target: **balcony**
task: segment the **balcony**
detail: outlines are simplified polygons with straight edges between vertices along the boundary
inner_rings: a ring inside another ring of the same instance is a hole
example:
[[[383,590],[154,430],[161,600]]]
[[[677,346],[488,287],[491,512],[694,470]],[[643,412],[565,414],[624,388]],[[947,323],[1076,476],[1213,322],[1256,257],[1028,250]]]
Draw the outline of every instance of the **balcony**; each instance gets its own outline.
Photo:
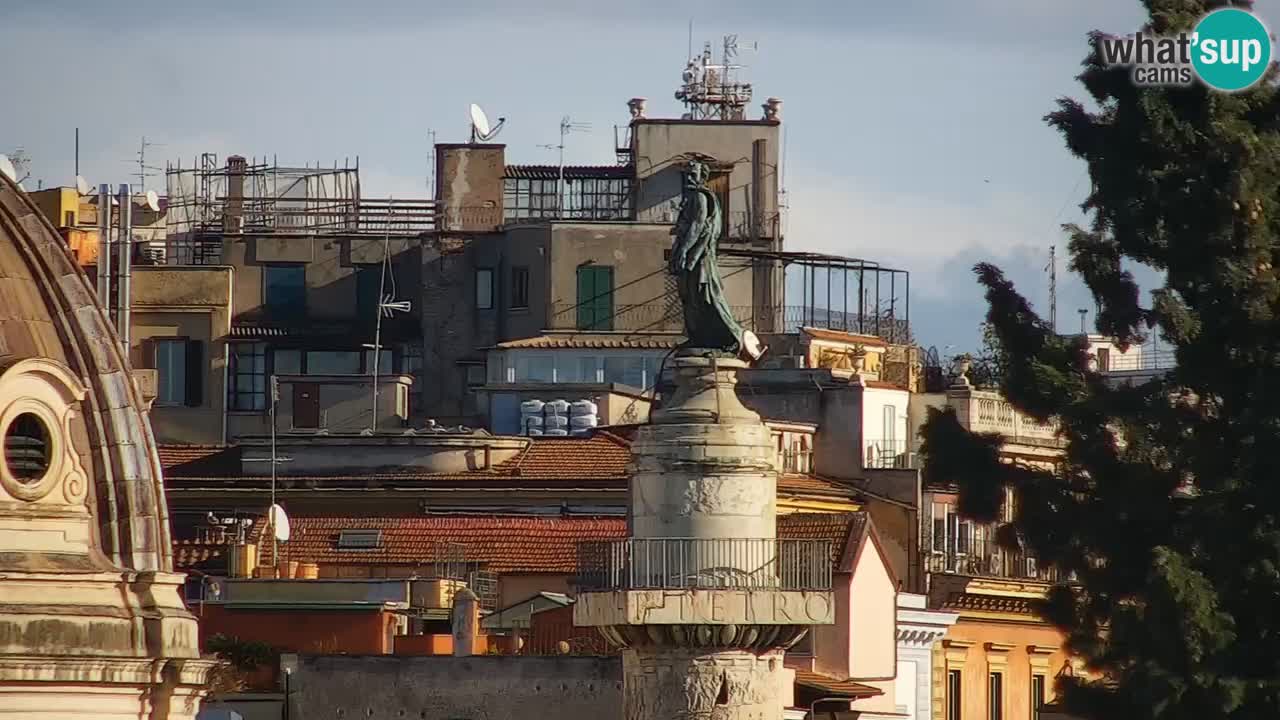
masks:
[[[736,320],[746,328],[758,333],[798,333],[801,327],[811,327],[878,336],[890,342],[900,341],[909,336],[906,320],[894,320],[801,305],[749,305],[730,307]],[[639,304],[616,305],[609,316],[587,328],[578,320],[580,303],[568,302],[553,303],[549,325],[552,330],[574,329],[587,331],[680,332],[683,327],[682,307],[678,298],[672,295],[661,299]]]
[[[924,546],[931,549],[926,551],[926,568],[928,572],[966,576],[1029,580],[1044,582],[1058,582],[1058,573],[1053,569],[1040,566],[1036,558],[1028,553],[1010,551],[1000,547],[990,539],[972,539],[957,546],[938,550],[926,535]]]
[[[577,581],[579,591],[684,590],[725,590],[831,591],[832,587],[831,542],[823,540],[652,538],[631,538],[623,540],[580,543],[578,547],[580,574]]]
[[[907,439],[891,439],[865,440],[864,444],[863,467],[869,469],[913,469],[917,467],[916,454],[909,452]]]
[[[1059,427],[1056,421],[1040,422],[1020,412],[999,393],[954,386],[948,392],[948,404],[955,408],[958,419],[962,426],[973,433],[995,433],[1003,436],[1007,442],[1040,445],[1060,445]]]

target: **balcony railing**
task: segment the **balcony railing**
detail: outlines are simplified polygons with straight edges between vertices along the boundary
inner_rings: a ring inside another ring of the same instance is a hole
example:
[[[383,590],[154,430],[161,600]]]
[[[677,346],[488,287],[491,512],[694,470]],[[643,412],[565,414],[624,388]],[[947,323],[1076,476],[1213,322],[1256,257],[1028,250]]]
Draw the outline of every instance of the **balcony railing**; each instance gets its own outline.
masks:
[[[877,469],[911,469],[917,467],[915,453],[910,453],[906,439],[874,439],[864,441],[863,467]]]
[[[784,449],[778,453],[778,464],[780,472],[789,473],[810,473],[813,468],[813,450]]]
[[[1056,421],[1040,422],[1020,412],[999,393],[967,389],[959,393],[953,392],[949,398],[949,404],[956,409],[957,416],[962,426],[974,433],[998,433],[1013,443],[1022,440],[1045,441],[1058,441],[1058,427]]]
[[[902,320],[890,321],[884,318],[800,305],[749,305],[730,307],[736,320],[746,328],[758,333],[797,333],[802,326],[878,336],[890,342],[902,342],[908,337],[907,323]],[[683,326],[682,308],[678,299],[673,296],[667,299],[638,304],[618,304],[602,319],[593,318],[594,327],[579,327],[579,303],[571,302],[553,303],[549,327],[553,329],[608,330],[643,332],[679,332]]]
[[[832,589],[831,542],[823,540],[652,538],[632,538],[623,540],[579,543],[578,549],[580,573],[577,586],[583,591],[681,589],[726,589],[827,591]]]
[[[1057,582],[1058,574],[1054,569],[1041,566],[1035,557],[1027,553],[1010,551],[1000,547],[990,539],[972,540],[959,544],[959,548],[950,546],[940,550],[926,537],[927,570],[931,572],[978,577],[989,577],[1032,580],[1047,582]]]

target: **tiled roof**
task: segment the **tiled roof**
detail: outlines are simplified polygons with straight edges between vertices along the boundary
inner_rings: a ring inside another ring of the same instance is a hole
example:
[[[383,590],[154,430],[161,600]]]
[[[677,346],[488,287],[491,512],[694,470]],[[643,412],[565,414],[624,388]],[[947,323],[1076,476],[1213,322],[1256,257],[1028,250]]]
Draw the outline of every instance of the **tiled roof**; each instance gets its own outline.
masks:
[[[522,478],[542,478],[551,479],[567,477],[601,479],[625,479],[627,466],[631,459],[630,443],[606,431],[599,431],[585,438],[534,438],[528,449],[517,459],[499,468],[504,470],[509,466],[511,472]]]
[[[859,495],[859,491],[850,484],[810,474],[792,473],[787,473],[779,476],[778,481],[778,490],[791,493],[802,494],[823,495],[844,498],[853,498]]]
[[[950,610],[1012,613],[1032,616],[1036,616],[1035,602],[1032,598],[981,594],[975,593],[954,592],[949,595],[943,605],[943,610]]]
[[[187,445],[162,445],[157,449],[165,477],[195,477],[239,474],[241,470],[240,452],[238,447],[230,446]]]
[[[804,334],[816,339],[829,341],[880,347],[887,346],[886,342],[879,337],[821,328],[811,327],[802,327],[801,330]]]
[[[852,513],[797,513],[778,516],[778,537],[802,540],[831,540],[833,561],[838,566],[850,537],[855,537],[861,534],[865,526],[867,516],[865,512]]]
[[[612,335],[598,334],[580,334],[546,335],[509,341],[495,345],[495,349],[657,349],[662,350],[675,348],[682,338],[676,335],[637,333]]]
[[[817,690],[829,697],[856,698],[872,697],[882,695],[883,691],[872,686],[856,682],[850,679],[843,680],[806,670],[795,669],[795,684]]]
[[[865,387],[876,389],[882,389],[908,391],[908,388],[902,385],[888,381],[878,380],[865,380]]]
[[[462,546],[466,563],[482,563],[493,572],[555,573],[561,574],[577,572],[577,542],[622,539],[628,536],[625,517],[467,516],[363,517],[291,517],[291,538],[281,546],[282,559],[335,564],[415,565],[431,563],[447,542]],[[860,532],[865,520],[865,513],[823,514],[802,513],[778,516],[777,535],[784,539],[827,540],[833,544],[833,554],[838,560],[852,531]],[[380,545],[377,549],[339,549],[336,542],[342,530],[381,530]]]
[[[632,167],[624,165],[610,165],[606,166],[564,166],[563,171],[565,178],[577,178],[581,177],[598,178],[628,178],[633,177],[635,171]],[[504,174],[504,178],[535,179],[558,179],[560,172],[559,166],[547,165],[507,165]]]
[[[465,547],[465,562],[482,563],[493,572],[512,572],[571,573],[577,570],[577,542],[617,539],[626,537],[626,523],[624,518],[557,517],[430,516],[407,518],[363,518],[295,517],[291,522],[291,536],[280,552],[285,559],[327,563],[387,564],[429,564],[440,555],[445,543],[456,543]],[[337,549],[337,541],[341,530],[381,530],[380,548],[365,550]]]

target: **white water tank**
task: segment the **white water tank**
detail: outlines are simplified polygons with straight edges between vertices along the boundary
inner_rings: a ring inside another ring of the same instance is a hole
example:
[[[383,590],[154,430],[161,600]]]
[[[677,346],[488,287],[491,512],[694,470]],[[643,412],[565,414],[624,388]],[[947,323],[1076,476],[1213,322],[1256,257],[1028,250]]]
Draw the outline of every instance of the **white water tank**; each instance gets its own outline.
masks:
[[[576,430],[596,427],[598,424],[598,416],[593,415],[583,415],[570,417],[569,422],[570,427]]]
[[[540,400],[535,399],[522,402],[520,405],[520,410],[522,414],[529,415],[541,415],[546,404]]]
[[[598,408],[597,404],[589,400],[584,399],[573,402],[570,406],[570,417],[594,415],[598,414]]]
[[[554,429],[563,429],[569,425],[569,418],[562,415],[549,415],[544,418],[544,427],[549,430]]]
[[[545,436],[558,436],[562,437],[568,435],[568,431],[562,428],[558,428],[556,429],[549,429],[545,431]]]
[[[552,415],[558,415],[562,416],[568,414],[570,407],[570,403],[562,399],[557,399],[546,403],[544,407],[544,413],[549,416]]]
[[[532,437],[536,437],[545,435],[542,429],[533,427],[530,427],[525,430],[525,435]]]

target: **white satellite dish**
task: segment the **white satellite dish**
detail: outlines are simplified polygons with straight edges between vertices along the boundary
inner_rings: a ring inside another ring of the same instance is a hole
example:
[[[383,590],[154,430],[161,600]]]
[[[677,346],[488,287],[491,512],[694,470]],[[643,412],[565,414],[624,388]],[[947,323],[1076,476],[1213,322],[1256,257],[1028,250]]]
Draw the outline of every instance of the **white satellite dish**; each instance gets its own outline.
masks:
[[[148,190],[145,194],[145,199],[146,205],[152,212],[160,212],[159,197],[155,190]]]
[[[17,181],[16,174],[16,170],[11,160],[6,155],[0,154],[0,174],[2,174],[9,178],[10,180]]]
[[[91,190],[90,186],[86,179],[82,176],[78,175],[75,178],[75,186],[79,195],[88,195]]]
[[[762,343],[756,334],[748,330],[743,332],[741,340],[742,352],[753,362],[759,360],[767,350],[767,346]]]
[[[486,141],[490,140],[497,136],[505,123],[505,118],[499,118],[497,125],[491,125],[485,112],[476,104],[472,103],[469,108],[472,130],[472,143],[477,140]]]
[[[268,515],[269,522],[273,530],[275,539],[282,542],[288,541],[290,534],[290,526],[287,514],[283,508],[278,504],[273,504],[270,508]]]

